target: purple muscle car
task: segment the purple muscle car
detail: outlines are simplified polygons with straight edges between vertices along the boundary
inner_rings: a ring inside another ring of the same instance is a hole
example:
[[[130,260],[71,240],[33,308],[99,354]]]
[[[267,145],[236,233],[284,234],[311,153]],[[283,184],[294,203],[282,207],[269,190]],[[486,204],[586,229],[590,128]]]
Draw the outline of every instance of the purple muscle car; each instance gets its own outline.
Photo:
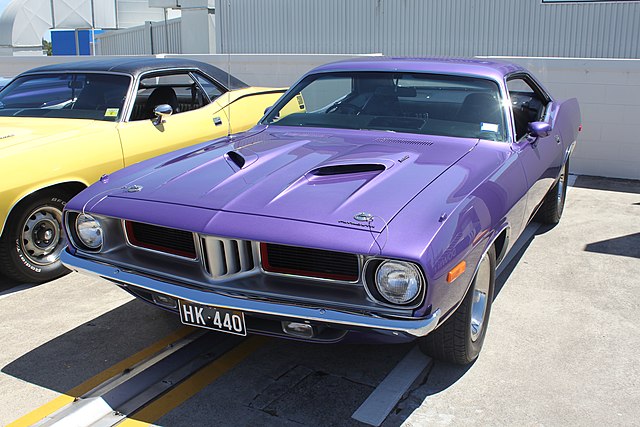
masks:
[[[557,224],[564,208],[569,160],[581,124],[577,100],[556,101],[527,70],[510,63],[476,60],[369,58],[323,65],[306,74],[268,111],[258,125],[244,134],[215,140],[139,163],[102,179],[66,204],[65,221],[70,244],[61,259],[71,269],[101,276],[146,301],[179,314],[183,323],[239,335],[254,333],[324,342],[364,338],[370,341],[399,342],[417,339],[427,355],[463,365],[474,360],[482,347],[494,293],[495,270],[531,219]]]

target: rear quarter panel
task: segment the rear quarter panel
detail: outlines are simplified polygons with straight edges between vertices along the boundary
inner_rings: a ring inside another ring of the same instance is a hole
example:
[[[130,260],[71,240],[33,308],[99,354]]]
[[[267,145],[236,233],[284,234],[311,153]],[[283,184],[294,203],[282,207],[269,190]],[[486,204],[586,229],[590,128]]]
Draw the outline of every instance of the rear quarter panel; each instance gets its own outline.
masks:
[[[570,149],[573,143],[577,141],[578,130],[581,125],[581,113],[577,99],[571,98],[572,99],[557,101],[559,104],[558,110],[553,120],[553,128],[559,132],[564,146],[566,150]]]

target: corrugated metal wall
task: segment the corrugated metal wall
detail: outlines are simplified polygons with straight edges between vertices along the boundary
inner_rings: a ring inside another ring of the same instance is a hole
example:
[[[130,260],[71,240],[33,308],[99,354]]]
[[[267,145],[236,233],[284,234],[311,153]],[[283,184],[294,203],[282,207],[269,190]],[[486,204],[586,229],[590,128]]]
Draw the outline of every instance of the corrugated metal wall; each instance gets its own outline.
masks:
[[[176,18],[167,21],[166,29],[164,21],[154,22],[148,22],[144,25],[138,26],[123,30],[109,31],[96,36],[96,54],[101,55],[143,55],[169,53],[181,53],[181,22],[180,18]]]
[[[539,0],[218,0],[216,4],[217,53],[316,53],[333,54],[382,53],[386,55],[421,56],[473,56],[478,55],[605,58],[640,58],[640,2],[543,3]]]

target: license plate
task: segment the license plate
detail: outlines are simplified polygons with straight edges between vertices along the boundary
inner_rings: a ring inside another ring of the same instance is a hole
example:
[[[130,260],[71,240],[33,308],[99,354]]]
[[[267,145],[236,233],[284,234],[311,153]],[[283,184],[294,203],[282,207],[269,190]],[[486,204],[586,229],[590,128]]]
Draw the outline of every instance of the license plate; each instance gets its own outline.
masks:
[[[204,306],[187,302],[179,301],[179,307],[180,319],[184,324],[213,330],[228,333],[245,336],[247,335],[243,312],[236,311],[210,306]]]

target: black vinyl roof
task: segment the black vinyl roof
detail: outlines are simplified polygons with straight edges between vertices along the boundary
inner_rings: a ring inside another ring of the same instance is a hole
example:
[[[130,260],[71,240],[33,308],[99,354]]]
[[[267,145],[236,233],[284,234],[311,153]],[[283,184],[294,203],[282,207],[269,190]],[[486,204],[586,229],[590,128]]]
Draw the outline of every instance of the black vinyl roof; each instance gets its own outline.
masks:
[[[132,57],[117,58],[98,59],[56,64],[39,67],[32,69],[21,74],[24,75],[39,72],[116,72],[128,74],[135,77],[142,73],[150,71],[160,71],[164,69],[185,68],[198,69],[213,78],[224,87],[231,86],[227,89],[238,89],[248,87],[248,85],[240,80],[232,76],[228,80],[228,73],[212,65],[202,62],[188,59],[176,58]]]

